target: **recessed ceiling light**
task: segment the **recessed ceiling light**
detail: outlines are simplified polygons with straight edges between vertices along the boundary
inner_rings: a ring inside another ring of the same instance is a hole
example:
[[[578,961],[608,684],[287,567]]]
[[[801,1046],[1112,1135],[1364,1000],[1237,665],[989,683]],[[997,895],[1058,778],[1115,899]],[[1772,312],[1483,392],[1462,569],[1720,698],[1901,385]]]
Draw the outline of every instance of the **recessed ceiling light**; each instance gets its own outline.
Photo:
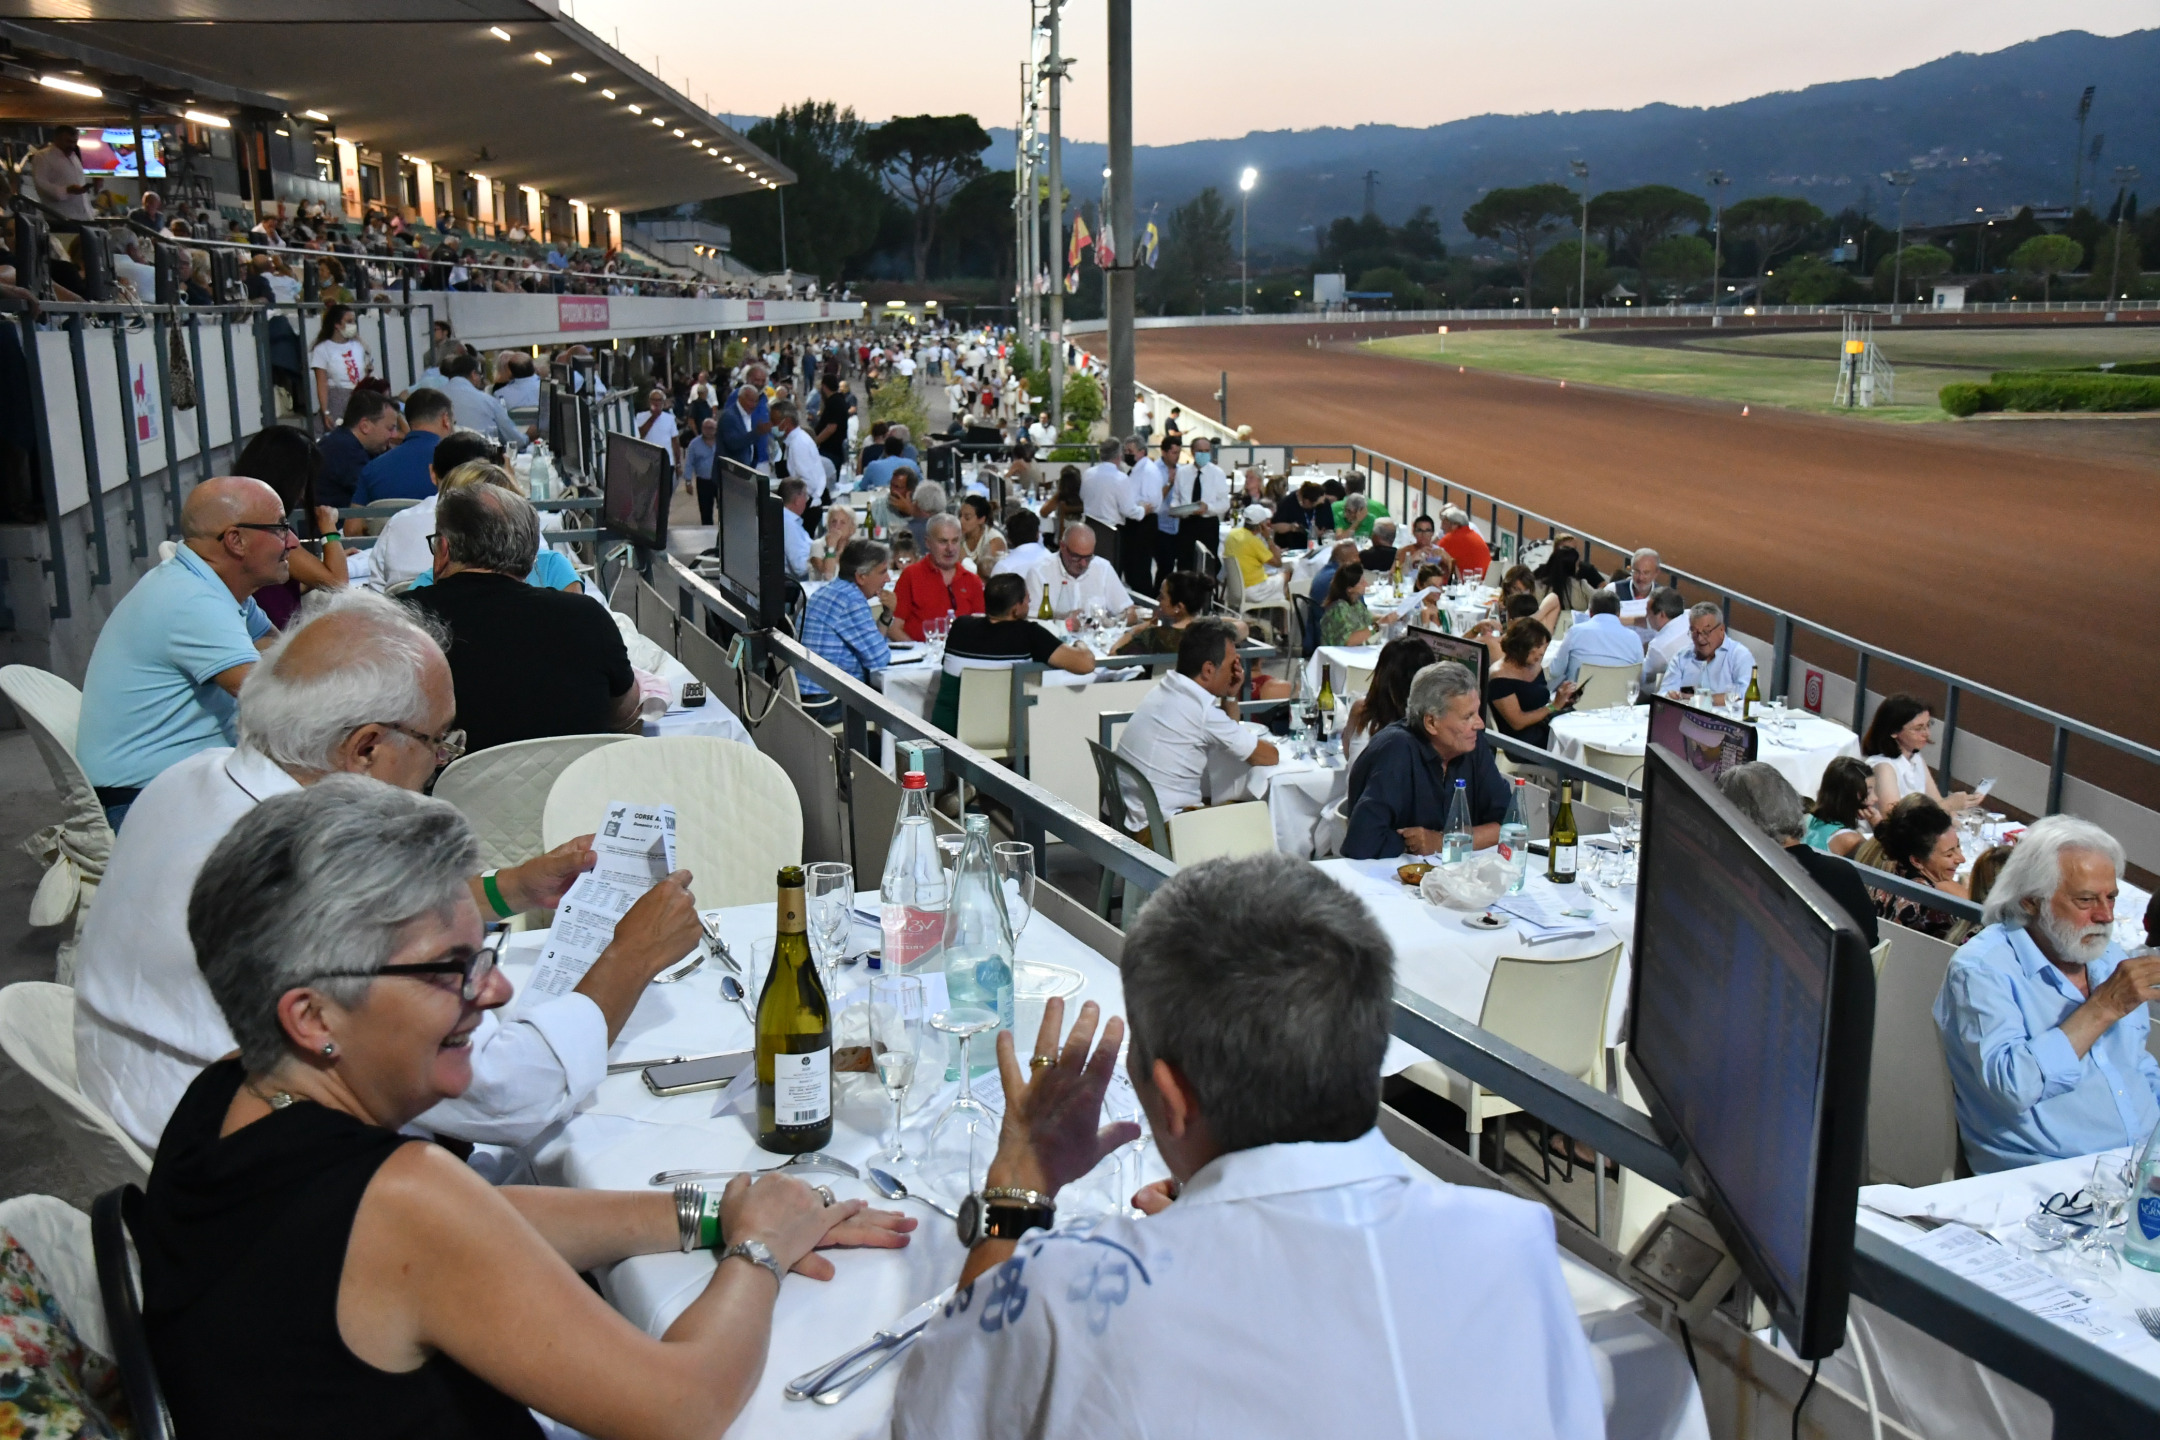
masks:
[[[588,83],[588,77],[581,73],[573,71],[569,75],[574,81],[581,84]]]
[[[617,94],[611,89],[603,88],[600,93],[607,99],[612,101],[618,98]]]
[[[703,149],[705,143],[701,140],[693,138],[690,142],[694,148]]]
[[[191,109],[184,111],[183,118],[196,123],[220,129],[229,129],[232,123],[229,118],[211,113]]]
[[[98,87],[62,77],[50,75],[39,75],[38,82],[41,86],[92,99],[102,99],[104,92]]]
[[[665,122],[663,117],[655,116],[651,118],[651,123],[657,127],[665,127]]]
[[[498,26],[490,26],[489,33],[501,40],[507,42],[511,41],[513,37],[505,30]]]
[[[627,107],[631,114],[642,115],[643,113],[642,107],[634,103],[627,105]]]
[[[540,62],[546,65],[552,66],[554,62],[551,56],[544,52],[534,52],[534,58]]]
[[[329,117],[324,113],[313,109],[302,112],[306,118],[319,122],[328,123]]]
[[[671,133],[678,138],[683,138],[687,132],[680,128],[674,128]]]

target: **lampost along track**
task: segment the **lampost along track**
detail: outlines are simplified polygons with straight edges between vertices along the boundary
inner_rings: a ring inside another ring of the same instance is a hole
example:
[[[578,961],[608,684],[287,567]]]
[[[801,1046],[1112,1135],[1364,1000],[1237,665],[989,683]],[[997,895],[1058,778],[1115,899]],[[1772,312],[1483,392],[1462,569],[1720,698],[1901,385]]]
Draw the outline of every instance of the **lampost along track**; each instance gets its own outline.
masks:
[[[1668,563],[1855,637],[2147,744],[2160,744],[2160,665],[2152,647],[2160,603],[2160,419],[1892,424],[1688,399],[1389,357],[1356,346],[1358,337],[1433,331],[1432,325],[1348,325],[1340,319],[1319,324],[1141,330],[1136,338],[1139,379],[1205,414],[1222,372],[1229,372],[1229,422],[1249,425],[1260,443],[1354,442],[1621,545],[1653,545]],[[2071,772],[2160,804],[2160,778],[2139,765],[2109,763],[2103,746],[2073,742]],[[2046,728],[1968,700],[1959,724],[2045,759]],[[1795,653],[1850,676],[1851,653],[1802,638]],[[1877,664],[1869,688],[1887,692],[1908,682]],[[1769,625],[1736,605],[1734,624],[1767,638]]]

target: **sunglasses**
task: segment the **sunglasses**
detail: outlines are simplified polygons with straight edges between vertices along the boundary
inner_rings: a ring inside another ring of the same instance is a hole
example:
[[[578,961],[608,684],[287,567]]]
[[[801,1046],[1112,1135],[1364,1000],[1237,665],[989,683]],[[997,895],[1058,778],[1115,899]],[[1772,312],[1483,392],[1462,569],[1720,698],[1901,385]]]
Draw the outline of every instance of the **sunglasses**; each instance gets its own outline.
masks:
[[[468,1002],[475,1000],[486,980],[496,967],[500,948],[508,934],[507,924],[495,922],[488,925],[483,943],[464,958],[387,965],[371,970],[328,972],[317,978],[374,978],[379,976],[444,974],[461,976],[459,991],[461,1000]]]

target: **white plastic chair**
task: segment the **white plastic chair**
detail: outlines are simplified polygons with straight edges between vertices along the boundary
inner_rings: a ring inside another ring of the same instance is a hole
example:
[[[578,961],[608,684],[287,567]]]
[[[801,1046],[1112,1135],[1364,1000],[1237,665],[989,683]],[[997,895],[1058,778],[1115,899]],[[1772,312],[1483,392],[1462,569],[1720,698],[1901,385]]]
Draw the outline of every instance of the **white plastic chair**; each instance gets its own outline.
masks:
[[[605,746],[580,757],[560,772],[548,794],[542,818],[542,846],[548,848],[595,829],[612,801],[672,805],[677,813],[677,864],[693,873],[692,887],[702,909],[771,901],[776,868],[801,862],[803,823],[799,798],[785,771],[777,763],[739,742],[711,736],[649,738],[634,744]]]
[[[1291,602],[1285,593],[1271,600],[1252,601],[1248,599],[1240,564],[1233,559],[1225,559],[1222,568],[1224,606],[1232,613],[1250,621],[1256,620],[1272,633],[1287,633],[1295,623]]]
[[[1644,756],[1612,751],[1585,744],[1584,749],[1584,765],[1615,777],[1638,788],[1643,784]],[[1622,791],[1580,781],[1577,786],[1579,799],[1589,802],[1593,808],[1602,812],[1623,803],[1627,797]]]
[[[0,687],[35,742],[67,810],[63,819],[26,837],[22,847],[46,868],[30,906],[28,923],[34,927],[58,925],[73,919],[75,932],[58,948],[56,977],[65,984],[73,979],[77,938],[110,856],[114,836],[93,786],[74,755],[82,701],[81,691],[57,675],[24,664],[0,667]]]
[[[1345,699],[1369,694],[1375,671],[1375,665],[1350,662],[1345,665],[1346,677],[1344,692]]]
[[[1640,667],[1633,665],[1601,665],[1584,663],[1578,670],[1580,685],[1576,700],[1577,707],[1586,711],[1628,704],[1628,686],[1640,682]]]
[[[1172,857],[1179,866],[1193,865],[1206,860],[1270,852],[1277,848],[1270,809],[1266,801],[1247,801],[1186,811],[1170,816],[1167,822]]]
[[[1003,760],[1009,757],[1011,746],[1012,687],[1017,677],[1011,668],[967,667],[960,672],[957,708],[957,739],[993,759]]]
[[[481,844],[483,869],[520,864],[544,851],[542,813],[555,780],[566,767],[592,750],[633,738],[620,734],[558,736],[512,742],[468,754],[451,763],[436,780],[431,794],[456,806],[473,826]]]
[[[1932,1009],[1956,949],[1947,943],[1886,921],[1879,925],[1883,943],[1877,947],[1878,978],[1869,1083],[1867,1163],[1869,1182],[1921,1187],[1956,1178],[1960,1151],[1954,1088]],[[1879,954],[1885,945],[1892,952],[1886,961]]]
[[[80,1091],[74,1045],[74,991],[66,985],[30,980],[0,988],[0,1051],[39,1085],[38,1102],[59,1129],[66,1144],[99,1192],[124,1183],[146,1184],[152,1159],[101,1109]]]

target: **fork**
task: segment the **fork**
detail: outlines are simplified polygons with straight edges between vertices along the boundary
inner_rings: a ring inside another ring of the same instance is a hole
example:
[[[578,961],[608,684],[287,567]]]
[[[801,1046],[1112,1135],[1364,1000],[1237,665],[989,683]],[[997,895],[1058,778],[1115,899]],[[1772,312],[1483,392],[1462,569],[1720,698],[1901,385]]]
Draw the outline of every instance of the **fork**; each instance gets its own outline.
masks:
[[[2150,1337],[2160,1342],[2160,1307],[2136,1307],[2135,1314]]]
[[[699,922],[713,952],[717,954],[726,968],[739,977],[744,973],[720,933],[718,922],[700,913]]]

